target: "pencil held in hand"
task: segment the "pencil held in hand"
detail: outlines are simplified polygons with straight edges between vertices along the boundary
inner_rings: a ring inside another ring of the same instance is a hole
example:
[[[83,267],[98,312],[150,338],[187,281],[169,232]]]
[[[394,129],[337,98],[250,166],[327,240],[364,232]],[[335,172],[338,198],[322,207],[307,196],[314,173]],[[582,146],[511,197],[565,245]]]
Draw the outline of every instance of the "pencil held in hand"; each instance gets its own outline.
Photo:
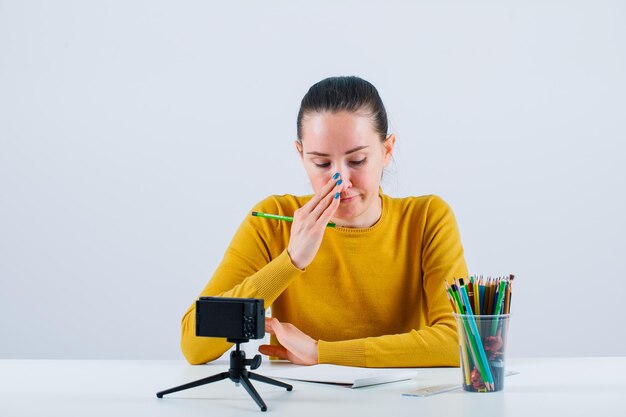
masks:
[[[253,211],[251,214],[252,216],[265,218],[284,221],[293,222],[293,217],[274,214],[271,214]],[[331,222],[327,224],[327,227],[334,228],[336,227],[335,223]]]

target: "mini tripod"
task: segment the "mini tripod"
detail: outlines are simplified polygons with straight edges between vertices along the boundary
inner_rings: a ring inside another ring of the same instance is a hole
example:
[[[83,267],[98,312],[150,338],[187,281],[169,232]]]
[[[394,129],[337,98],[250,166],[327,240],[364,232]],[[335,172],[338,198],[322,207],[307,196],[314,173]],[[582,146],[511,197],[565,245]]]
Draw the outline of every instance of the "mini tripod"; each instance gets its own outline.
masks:
[[[265,383],[285,388],[290,391],[294,388],[290,385],[249,371],[245,368],[249,365],[252,370],[257,369],[261,364],[262,359],[261,355],[256,355],[251,359],[246,359],[245,352],[240,350],[240,344],[248,341],[248,339],[227,339],[227,341],[236,344],[236,349],[230,353],[230,367],[229,371],[219,373],[209,377],[198,380],[159,392],[155,395],[161,399],[164,395],[223,380],[228,378],[237,384],[241,383],[246,390],[259,406],[262,411],[266,411],[267,407],[263,400],[255,389],[250,380],[254,380]]]

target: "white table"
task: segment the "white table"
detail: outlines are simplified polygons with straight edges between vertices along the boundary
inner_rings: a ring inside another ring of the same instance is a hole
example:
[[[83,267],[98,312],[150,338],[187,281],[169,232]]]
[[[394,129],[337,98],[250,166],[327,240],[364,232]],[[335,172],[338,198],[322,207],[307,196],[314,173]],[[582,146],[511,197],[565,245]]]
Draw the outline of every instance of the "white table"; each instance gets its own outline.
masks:
[[[355,389],[301,382],[287,381],[295,387],[291,392],[254,381],[254,385],[269,407],[267,413],[262,413],[243,387],[226,380],[176,393],[157,400],[155,392],[208,376],[228,369],[228,361],[220,360],[205,366],[191,366],[182,361],[54,360],[0,360],[0,417],[39,416],[198,416],[261,415],[326,417],[347,415],[364,416],[514,416],[536,417],[554,415],[573,416],[626,416],[626,357],[600,358],[568,358],[508,359],[507,368],[521,373],[506,378],[504,392],[486,394],[468,393],[459,390],[424,398],[406,397],[401,394],[421,387],[443,383],[456,383],[460,381],[460,370],[456,368],[419,369],[415,380]],[[283,364],[271,364],[265,359],[258,373]]]

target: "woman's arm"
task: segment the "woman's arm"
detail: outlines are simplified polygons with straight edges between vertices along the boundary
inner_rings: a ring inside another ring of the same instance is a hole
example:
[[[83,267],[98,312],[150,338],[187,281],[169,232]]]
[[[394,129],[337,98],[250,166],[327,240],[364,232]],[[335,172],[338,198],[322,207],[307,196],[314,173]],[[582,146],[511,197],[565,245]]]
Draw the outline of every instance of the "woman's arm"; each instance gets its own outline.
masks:
[[[368,367],[417,367],[458,366],[459,362],[456,329],[438,325],[418,331],[414,330],[408,333],[332,342],[316,341],[311,338],[289,323],[282,323],[274,318],[271,333],[276,335],[281,345],[262,345],[259,349],[261,353],[281,359],[285,359],[297,364],[310,365],[321,363],[349,366]]]
[[[286,240],[283,232],[277,230],[277,222],[267,221],[246,217],[233,238],[220,264],[199,296],[214,296],[252,298],[263,298],[266,309],[285,290],[291,281],[301,275],[302,271],[293,265],[285,248],[288,241],[288,235]],[[181,349],[186,359],[192,364],[206,363],[219,357],[233,345],[220,338],[196,337],[195,332],[195,300],[183,317],[181,327]],[[271,203],[271,198],[259,204],[256,210],[273,212],[276,210],[276,203]]]
[[[200,296],[218,296],[229,297],[262,298],[267,309],[294,279],[302,275],[304,269],[314,258],[319,248],[328,222],[339,206],[339,195],[341,181],[337,181],[338,173],[307,202],[301,207],[292,199],[293,224],[289,227],[279,226],[279,222],[259,219],[248,216],[243,222],[232,241],[221,263],[208,284],[202,292]],[[220,356],[233,345],[221,339],[195,337],[195,302],[183,317],[182,326],[181,348],[188,361],[193,364],[205,363]],[[259,204],[256,211],[282,214],[277,197],[270,197]]]
[[[408,333],[334,342],[318,341],[318,362],[348,366],[371,367],[424,367],[459,366],[459,348],[457,342],[456,328],[453,322],[451,325],[440,323],[425,329],[412,331]]]

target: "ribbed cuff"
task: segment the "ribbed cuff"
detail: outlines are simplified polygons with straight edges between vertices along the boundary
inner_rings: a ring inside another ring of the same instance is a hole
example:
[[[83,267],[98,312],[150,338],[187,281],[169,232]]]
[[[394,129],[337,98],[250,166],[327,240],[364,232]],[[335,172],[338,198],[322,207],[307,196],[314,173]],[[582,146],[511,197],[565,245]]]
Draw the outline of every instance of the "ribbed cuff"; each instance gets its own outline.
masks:
[[[331,342],[320,340],[318,342],[318,363],[323,364],[333,364],[347,366],[362,367],[366,367],[365,348],[365,339],[354,339],[356,340],[351,340]]]
[[[273,300],[279,296],[288,286],[294,279],[302,275],[305,272],[294,266],[286,249],[277,257],[263,269],[263,277],[259,276],[260,279],[255,280],[254,285],[257,289],[259,298],[269,299]],[[268,275],[272,277],[268,280]]]

